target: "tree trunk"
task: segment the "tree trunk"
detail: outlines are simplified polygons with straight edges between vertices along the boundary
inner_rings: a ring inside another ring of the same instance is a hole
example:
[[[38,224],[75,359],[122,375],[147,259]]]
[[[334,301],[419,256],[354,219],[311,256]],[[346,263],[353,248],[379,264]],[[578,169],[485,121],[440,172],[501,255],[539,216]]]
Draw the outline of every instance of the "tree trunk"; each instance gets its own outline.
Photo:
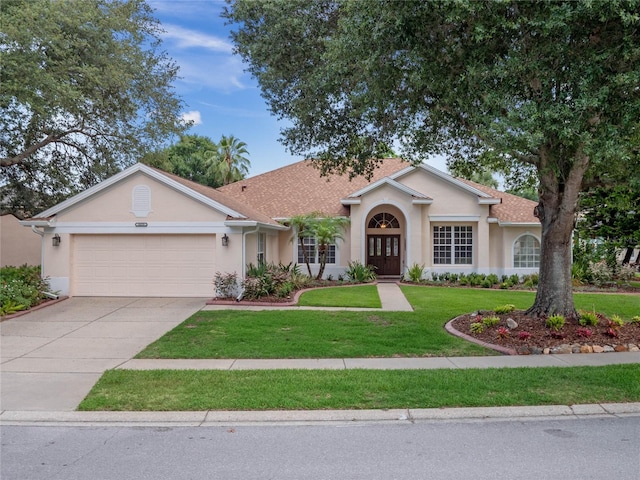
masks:
[[[577,316],[573,298],[572,283],[572,234],[577,211],[578,199],[583,177],[588,165],[588,158],[583,156],[574,160],[566,173],[558,173],[556,169],[550,167],[543,155],[539,166],[540,190],[540,200],[535,212],[541,223],[542,228],[541,251],[541,260],[539,272],[539,282],[534,305],[527,310],[527,314],[543,318],[556,314],[571,318]]]
[[[316,278],[317,280],[321,280],[324,273],[325,268],[326,264],[326,258],[328,246],[325,244],[323,244],[319,246],[319,263],[320,265],[318,274]]]

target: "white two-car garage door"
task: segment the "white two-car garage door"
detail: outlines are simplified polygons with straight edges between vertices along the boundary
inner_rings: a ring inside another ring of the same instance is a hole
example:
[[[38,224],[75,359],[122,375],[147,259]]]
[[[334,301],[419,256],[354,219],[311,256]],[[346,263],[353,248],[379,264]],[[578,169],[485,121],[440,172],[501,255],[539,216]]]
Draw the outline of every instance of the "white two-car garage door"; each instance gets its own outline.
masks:
[[[148,235],[74,235],[72,253],[72,283],[71,294],[77,296],[147,296],[180,297],[208,297],[213,295],[213,279],[215,272],[215,235]]]

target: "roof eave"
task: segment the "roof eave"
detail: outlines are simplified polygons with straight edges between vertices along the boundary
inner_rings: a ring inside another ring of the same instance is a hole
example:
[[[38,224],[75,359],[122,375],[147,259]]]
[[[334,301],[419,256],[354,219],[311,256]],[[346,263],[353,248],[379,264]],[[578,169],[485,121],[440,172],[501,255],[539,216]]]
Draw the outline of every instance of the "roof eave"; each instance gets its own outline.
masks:
[[[232,227],[263,227],[275,230],[280,230],[282,231],[290,229],[287,226],[278,224],[273,224],[251,220],[235,220],[228,220],[224,222],[225,226]]]

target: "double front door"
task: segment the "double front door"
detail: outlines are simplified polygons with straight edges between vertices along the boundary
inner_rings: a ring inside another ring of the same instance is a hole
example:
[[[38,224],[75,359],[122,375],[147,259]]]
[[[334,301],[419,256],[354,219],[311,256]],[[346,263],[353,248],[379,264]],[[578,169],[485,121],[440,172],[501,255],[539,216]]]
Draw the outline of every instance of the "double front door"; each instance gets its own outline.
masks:
[[[375,273],[378,275],[400,275],[400,235],[369,235],[367,238],[367,264],[375,267]]]

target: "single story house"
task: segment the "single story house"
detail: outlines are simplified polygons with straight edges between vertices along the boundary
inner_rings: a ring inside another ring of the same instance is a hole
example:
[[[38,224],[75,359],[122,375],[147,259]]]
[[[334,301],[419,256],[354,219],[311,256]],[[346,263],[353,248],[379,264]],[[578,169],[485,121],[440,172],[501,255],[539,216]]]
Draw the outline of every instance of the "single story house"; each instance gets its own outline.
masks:
[[[527,274],[538,271],[541,225],[533,215],[535,202],[451,176],[425,164],[413,166],[400,159],[385,159],[370,180],[334,175],[322,178],[309,161],[302,161],[216,189],[210,188],[139,163],[22,223],[42,235],[42,273],[49,278],[53,290],[73,296],[213,296],[213,279],[216,272],[244,274],[247,264],[261,262],[302,263],[302,253],[287,220],[296,215],[319,211],[329,216],[341,215],[351,219],[343,238],[331,246],[325,275],[338,276],[352,260],[376,266],[378,275],[401,276],[414,264],[424,265],[426,274],[433,272]],[[313,239],[304,240],[317,272],[317,251]]]

